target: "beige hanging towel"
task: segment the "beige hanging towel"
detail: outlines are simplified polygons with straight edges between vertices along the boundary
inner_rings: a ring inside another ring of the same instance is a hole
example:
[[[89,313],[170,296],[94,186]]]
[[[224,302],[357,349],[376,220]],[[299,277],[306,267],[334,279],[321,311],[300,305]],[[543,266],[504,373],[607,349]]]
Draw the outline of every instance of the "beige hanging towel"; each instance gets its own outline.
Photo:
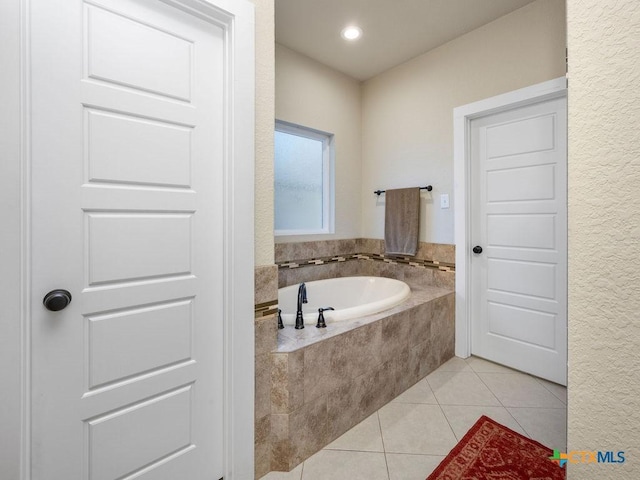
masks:
[[[419,187],[411,188],[386,190],[385,195],[386,206],[385,213],[385,254],[409,255],[413,256],[417,253],[419,230],[420,204],[420,191]]]

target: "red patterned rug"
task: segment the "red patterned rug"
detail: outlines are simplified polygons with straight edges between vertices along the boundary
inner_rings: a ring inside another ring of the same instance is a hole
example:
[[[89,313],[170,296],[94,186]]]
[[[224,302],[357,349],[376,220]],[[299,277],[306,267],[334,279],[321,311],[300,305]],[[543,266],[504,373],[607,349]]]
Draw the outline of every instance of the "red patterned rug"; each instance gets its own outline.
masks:
[[[483,415],[473,426],[426,480],[562,480],[566,478],[565,469],[549,459],[553,454],[552,450],[537,442],[517,433]]]

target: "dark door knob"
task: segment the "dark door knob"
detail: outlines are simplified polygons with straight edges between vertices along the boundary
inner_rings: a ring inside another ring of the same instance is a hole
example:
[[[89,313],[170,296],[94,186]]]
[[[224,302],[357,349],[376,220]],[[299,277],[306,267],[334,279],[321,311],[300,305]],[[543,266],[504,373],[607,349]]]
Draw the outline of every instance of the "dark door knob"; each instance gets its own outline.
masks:
[[[483,250],[481,246],[476,246],[472,248],[473,253],[478,254],[482,253]]]
[[[70,293],[66,290],[61,289],[57,289],[51,291],[44,296],[43,303],[46,308],[51,311],[59,311],[67,307],[71,301],[72,297]]]

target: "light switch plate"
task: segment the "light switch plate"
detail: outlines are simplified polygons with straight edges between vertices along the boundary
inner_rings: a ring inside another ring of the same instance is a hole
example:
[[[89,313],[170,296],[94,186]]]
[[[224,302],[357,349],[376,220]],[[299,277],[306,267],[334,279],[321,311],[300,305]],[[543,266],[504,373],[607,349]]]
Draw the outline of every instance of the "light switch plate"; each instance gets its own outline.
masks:
[[[449,207],[449,195],[447,194],[441,194],[440,197],[441,209],[448,209]]]

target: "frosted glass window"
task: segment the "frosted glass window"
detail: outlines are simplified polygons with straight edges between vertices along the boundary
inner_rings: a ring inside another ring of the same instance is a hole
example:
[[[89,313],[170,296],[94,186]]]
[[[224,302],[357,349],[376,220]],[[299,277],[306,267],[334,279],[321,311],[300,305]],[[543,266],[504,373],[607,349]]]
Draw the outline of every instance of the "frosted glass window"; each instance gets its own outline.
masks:
[[[275,143],[275,234],[280,235],[330,233],[331,229],[332,188],[331,181],[332,135],[282,122],[276,122]]]

